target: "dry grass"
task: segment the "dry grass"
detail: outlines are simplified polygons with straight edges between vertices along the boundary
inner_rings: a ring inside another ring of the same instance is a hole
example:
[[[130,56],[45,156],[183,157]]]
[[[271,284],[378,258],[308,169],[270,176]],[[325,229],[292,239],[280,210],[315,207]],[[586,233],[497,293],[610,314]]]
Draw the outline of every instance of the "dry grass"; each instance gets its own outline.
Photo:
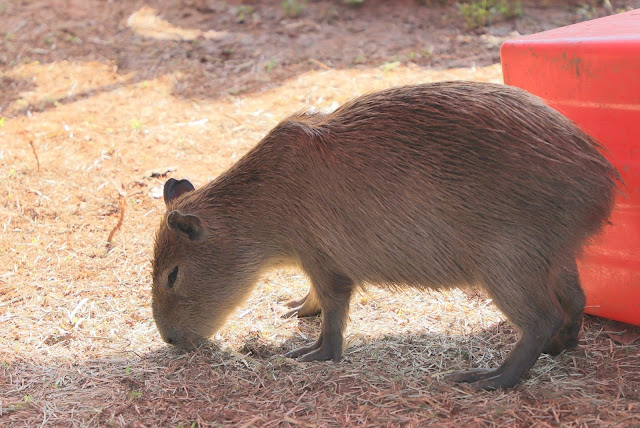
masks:
[[[348,349],[343,362],[303,364],[283,358],[281,353],[316,337],[320,320],[280,319],[284,300],[304,294],[308,284],[298,272],[276,271],[263,280],[248,302],[234,313],[212,346],[188,354],[165,347],[156,333],[149,307],[149,258],[154,229],[164,206],[150,195],[166,178],[153,178],[147,171],[177,165],[176,177],[187,176],[202,185],[232,163],[282,117],[299,108],[332,106],[362,92],[398,84],[449,78],[500,81],[499,67],[434,72],[402,66],[389,70],[310,72],[265,93],[214,101],[186,101],[169,96],[174,76],[127,86],[32,115],[9,118],[1,131],[4,143],[0,152],[0,261],[0,319],[2,326],[0,385],[0,424],[7,426],[192,426],[290,426],[509,425],[630,426],[640,423],[640,344],[612,342],[609,324],[588,318],[580,349],[554,358],[542,357],[527,379],[513,391],[475,392],[439,381],[442,371],[497,365],[512,346],[516,334],[484,296],[458,291],[444,293],[388,292],[374,288],[355,296],[347,335]],[[96,76],[113,79],[103,65],[59,63],[43,76],[34,65],[28,68],[46,88],[61,85],[79,69],[94,66]],[[126,195],[126,215],[108,250],[105,244],[124,213]],[[38,152],[41,168],[39,172],[32,148]]]
[[[514,343],[516,334],[484,295],[456,290],[444,293],[390,292],[373,288],[354,297],[347,335],[348,348],[342,363],[299,363],[282,357],[283,352],[314,339],[319,332],[319,319],[282,319],[283,302],[306,292],[309,283],[296,271],[276,271],[265,277],[247,302],[235,311],[210,346],[186,354],[163,345],[153,323],[150,308],[150,258],[154,229],[163,210],[160,187],[169,175],[190,178],[200,186],[232,164],[282,118],[298,109],[331,107],[362,93],[401,84],[458,78],[500,82],[500,67],[432,71],[392,62],[378,69],[308,71],[265,92],[207,100],[181,98],[172,95],[185,76],[179,73],[164,74],[156,79],[139,81],[106,62],[58,61],[46,64],[32,62],[9,68],[4,79],[30,83],[2,114],[8,117],[0,126],[0,426],[247,426],[640,426],[640,345],[638,329],[587,317],[579,349],[553,358],[543,356],[520,386],[508,391],[477,392],[444,383],[437,377],[444,371],[498,365]]]

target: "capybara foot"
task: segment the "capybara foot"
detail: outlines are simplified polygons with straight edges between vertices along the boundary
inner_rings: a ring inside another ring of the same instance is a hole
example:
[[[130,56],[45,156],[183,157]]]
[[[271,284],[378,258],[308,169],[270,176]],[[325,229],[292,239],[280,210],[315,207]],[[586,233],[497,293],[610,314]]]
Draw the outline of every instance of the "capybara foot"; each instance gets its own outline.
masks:
[[[446,381],[457,383],[466,383],[475,389],[493,390],[501,388],[508,388],[514,386],[518,381],[520,377],[506,376],[501,367],[497,369],[475,369],[448,374],[444,377]]]

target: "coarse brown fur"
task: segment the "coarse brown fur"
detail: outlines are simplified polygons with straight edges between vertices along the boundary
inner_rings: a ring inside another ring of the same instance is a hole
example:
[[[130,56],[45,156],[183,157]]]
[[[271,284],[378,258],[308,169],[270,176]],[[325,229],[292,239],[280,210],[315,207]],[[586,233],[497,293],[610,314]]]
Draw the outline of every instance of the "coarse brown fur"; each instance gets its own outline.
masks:
[[[502,85],[467,82],[444,82],[395,88],[357,98],[330,114],[298,113],[283,121],[226,173],[196,191],[189,183],[170,180],[165,187],[167,210],[157,233],[153,263],[153,313],[163,339],[172,344],[187,348],[212,335],[251,290],[261,273],[279,264],[293,264],[302,268],[312,281],[309,295],[293,304],[302,316],[322,312],[322,331],[313,345],[291,351],[288,355],[304,361],[340,359],[350,298],[355,288],[366,283],[380,286],[440,289],[468,285],[481,285],[522,335],[499,369],[467,371],[450,376],[454,381],[469,382],[480,388],[512,387],[543,352],[556,353],[576,344],[585,302],[575,262],[585,244],[608,222],[615,198],[618,171],[600,154],[598,144],[569,120],[526,91]]]

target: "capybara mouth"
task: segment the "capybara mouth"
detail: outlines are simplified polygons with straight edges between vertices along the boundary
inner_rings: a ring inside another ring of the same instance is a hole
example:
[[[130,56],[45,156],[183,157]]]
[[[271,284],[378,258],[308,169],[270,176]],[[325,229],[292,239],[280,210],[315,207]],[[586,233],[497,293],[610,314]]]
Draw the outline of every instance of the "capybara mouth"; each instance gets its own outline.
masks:
[[[192,350],[197,348],[203,344],[207,342],[207,339],[197,335],[193,335],[183,334],[174,331],[169,333],[162,336],[163,340],[168,344],[184,350]]]

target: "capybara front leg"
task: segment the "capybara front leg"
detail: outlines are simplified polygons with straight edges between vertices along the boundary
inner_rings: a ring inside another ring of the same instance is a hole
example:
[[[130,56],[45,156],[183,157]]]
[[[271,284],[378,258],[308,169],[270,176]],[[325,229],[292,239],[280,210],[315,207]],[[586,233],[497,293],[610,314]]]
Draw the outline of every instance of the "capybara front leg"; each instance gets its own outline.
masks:
[[[553,338],[549,341],[543,350],[544,354],[557,355],[566,349],[571,349],[577,346],[578,342],[578,336],[582,326],[584,308],[586,303],[585,293],[582,289],[576,263],[573,258],[563,269],[560,274],[558,279],[554,284],[553,290],[563,310],[565,317],[563,325]]]
[[[312,345],[296,349],[285,355],[296,358],[300,361],[320,361],[329,360],[338,361],[342,358],[343,342],[343,336],[349,309],[349,304],[353,288],[353,282],[348,277],[338,274],[330,274],[322,283],[322,278],[312,278],[312,283],[322,311],[322,329],[319,339]]]
[[[308,317],[312,317],[320,314],[321,310],[319,303],[312,288],[306,296],[300,299],[295,299],[288,302],[287,301],[286,306],[292,309],[288,311],[281,317],[288,318],[295,316],[299,318]]]

